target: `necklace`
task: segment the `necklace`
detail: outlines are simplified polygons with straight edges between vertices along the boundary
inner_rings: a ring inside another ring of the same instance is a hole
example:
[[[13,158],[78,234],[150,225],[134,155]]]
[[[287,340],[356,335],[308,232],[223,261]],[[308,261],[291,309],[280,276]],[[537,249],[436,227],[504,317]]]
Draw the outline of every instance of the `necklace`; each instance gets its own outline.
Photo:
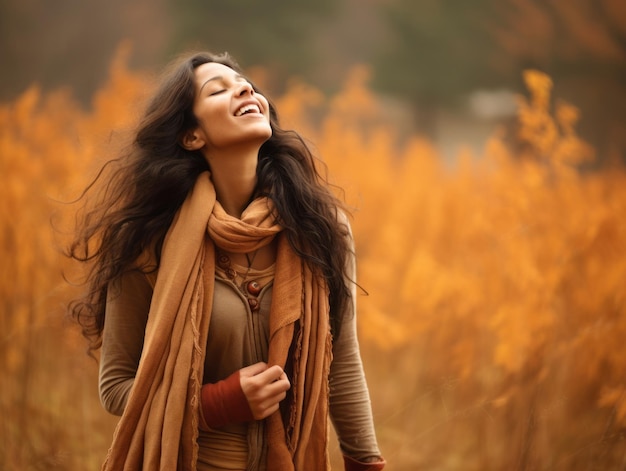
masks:
[[[242,274],[236,271],[233,267],[229,256],[225,253],[218,250],[217,259],[218,266],[223,269],[228,279],[232,281],[245,298],[246,298],[252,312],[259,310],[259,302],[257,298],[261,291],[261,286],[257,280],[248,281],[248,276],[258,252],[258,249],[252,253],[251,257],[249,253],[244,254],[248,263],[246,272]],[[236,278],[239,277],[240,281],[238,283]]]

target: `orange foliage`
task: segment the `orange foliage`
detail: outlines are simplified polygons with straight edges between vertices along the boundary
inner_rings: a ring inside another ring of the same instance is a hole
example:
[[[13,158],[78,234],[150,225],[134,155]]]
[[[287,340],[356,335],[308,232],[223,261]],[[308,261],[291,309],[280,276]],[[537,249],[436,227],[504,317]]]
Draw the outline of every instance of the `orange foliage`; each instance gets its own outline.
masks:
[[[551,110],[551,79],[535,71],[525,73],[530,98],[520,98],[518,148],[509,149],[501,132],[487,142],[481,157],[461,152],[453,168],[444,165],[434,145],[414,137],[401,146],[392,126],[380,120],[382,106],[367,85],[367,69],[356,69],[338,95],[331,98],[298,81],[276,102],[285,126],[300,129],[328,165],[331,180],[346,190],[346,199],[355,209],[354,228],[359,261],[359,283],[371,294],[359,297],[359,325],[366,366],[377,375],[370,379],[381,445],[395,470],[437,465],[441,469],[521,469],[532,464],[577,469],[581,453],[601,466],[613,464],[615,435],[626,426],[626,349],[622,348],[626,333],[626,258],[626,220],[626,175],[621,167],[582,173],[573,166],[593,160],[593,150],[576,135],[577,109],[564,103]],[[31,458],[20,443],[30,437],[24,417],[34,420],[44,415],[61,420],[54,406],[78,383],[95,382],[93,375],[58,364],[56,401],[25,387],[52,375],[40,371],[41,355],[77,357],[75,338],[55,321],[62,316],[61,304],[70,294],[59,273],[67,267],[48,221],[68,223],[71,212],[52,200],[76,198],[117,138],[111,130],[130,127],[136,118],[135,105],[149,86],[145,78],[127,71],[122,58],[113,65],[110,81],[95,97],[92,111],[81,110],[66,92],[43,95],[35,86],[0,110],[0,245],[3,252],[0,274],[1,329],[0,370],[6,381],[0,406],[5,424],[0,428],[8,447],[0,453],[1,467],[25,469]],[[93,412],[69,416],[74,429],[99,429],[105,419]],[[101,449],[92,450],[94,462],[78,465],[71,458],[57,457],[57,469],[96,469]],[[83,448],[80,435],[69,435],[61,450]],[[98,408],[95,390],[89,385],[85,403]],[[48,339],[37,346],[48,353],[37,354],[36,339]],[[30,412],[14,412],[16,403]],[[38,454],[51,453],[41,444]],[[40,336],[32,332],[40,327],[46,331]]]

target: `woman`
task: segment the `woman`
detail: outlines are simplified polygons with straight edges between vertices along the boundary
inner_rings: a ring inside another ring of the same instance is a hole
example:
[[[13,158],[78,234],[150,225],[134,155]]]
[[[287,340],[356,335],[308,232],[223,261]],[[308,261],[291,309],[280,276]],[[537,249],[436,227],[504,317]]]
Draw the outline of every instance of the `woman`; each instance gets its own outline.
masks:
[[[275,109],[242,74],[229,56],[200,53],[179,60],[167,73],[149,105],[128,155],[119,159],[98,206],[87,212],[70,252],[73,258],[90,263],[87,295],[72,304],[71,311],[95,349],[100,347],[100,396],[106,409],[121,416],[103,469],[260,470],[328,470],[327,417],[333,418],[347,470],[380,470],[384,465],[375,438],[370,405],[355,333],[355,265],[349,226],[338,202],[316,172],[314,157],[297,133],[280,129]]]

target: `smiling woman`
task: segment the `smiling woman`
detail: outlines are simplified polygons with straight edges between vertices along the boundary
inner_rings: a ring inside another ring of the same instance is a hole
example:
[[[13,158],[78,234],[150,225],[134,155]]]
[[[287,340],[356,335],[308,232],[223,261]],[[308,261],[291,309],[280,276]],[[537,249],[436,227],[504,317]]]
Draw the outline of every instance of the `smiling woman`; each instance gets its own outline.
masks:
[[[69,255],[89,266],[85,296],[72,302],[70,309],[94,349],[101,348],[100,394],[107,410],[121,416],[103,469],[256,470],[328,470],[328,417],[332,418],[348,470],[381,470],[385,463],[377,446],[368,393],[356,337],[354,241],[343,209],[315,168],[315,158],[297,133],[280,128],[275,107],[245,78],[229,56],[201,53],[182,58],[168,70],[146,111],[130,151],[109,164],[114,170],[104,184],[100,205],[86,209]]]
[[[193,113],[197,120],[197,125],[185,133],[182,141],[185,148],[192,151],[202,149],[212,168],[226,154],[232,157],[248,157],[256,164],[259,147],[272,135],[272,129],[270,125],[269,104],[265,97],[255,91],[251,84],[237,72],[225,65],[217,63],[206,63],[196,68],[195,77],[196,98],[194,102]]]

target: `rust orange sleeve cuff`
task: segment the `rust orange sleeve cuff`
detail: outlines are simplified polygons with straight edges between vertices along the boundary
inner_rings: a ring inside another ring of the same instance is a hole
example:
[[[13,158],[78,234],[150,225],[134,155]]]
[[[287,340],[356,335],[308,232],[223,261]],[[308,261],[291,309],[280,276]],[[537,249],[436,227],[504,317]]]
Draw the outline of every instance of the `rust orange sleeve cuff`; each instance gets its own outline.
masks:
[[[383,469],[386,463],[386,462],[383,458],[379,458],[381,461],[371,462],[364,462],[358,461],[345,455],[343,455],[345,471],[379,471]]]
[[[200,428],[206,430],[210,428],[219,428],[228,424],[252,421],[253,415],[246,397],[241,387],[240,380],[240,372],[237,371],[225,379],[216,383],[208,383],[202,386],[201,392],[200,423]]]

